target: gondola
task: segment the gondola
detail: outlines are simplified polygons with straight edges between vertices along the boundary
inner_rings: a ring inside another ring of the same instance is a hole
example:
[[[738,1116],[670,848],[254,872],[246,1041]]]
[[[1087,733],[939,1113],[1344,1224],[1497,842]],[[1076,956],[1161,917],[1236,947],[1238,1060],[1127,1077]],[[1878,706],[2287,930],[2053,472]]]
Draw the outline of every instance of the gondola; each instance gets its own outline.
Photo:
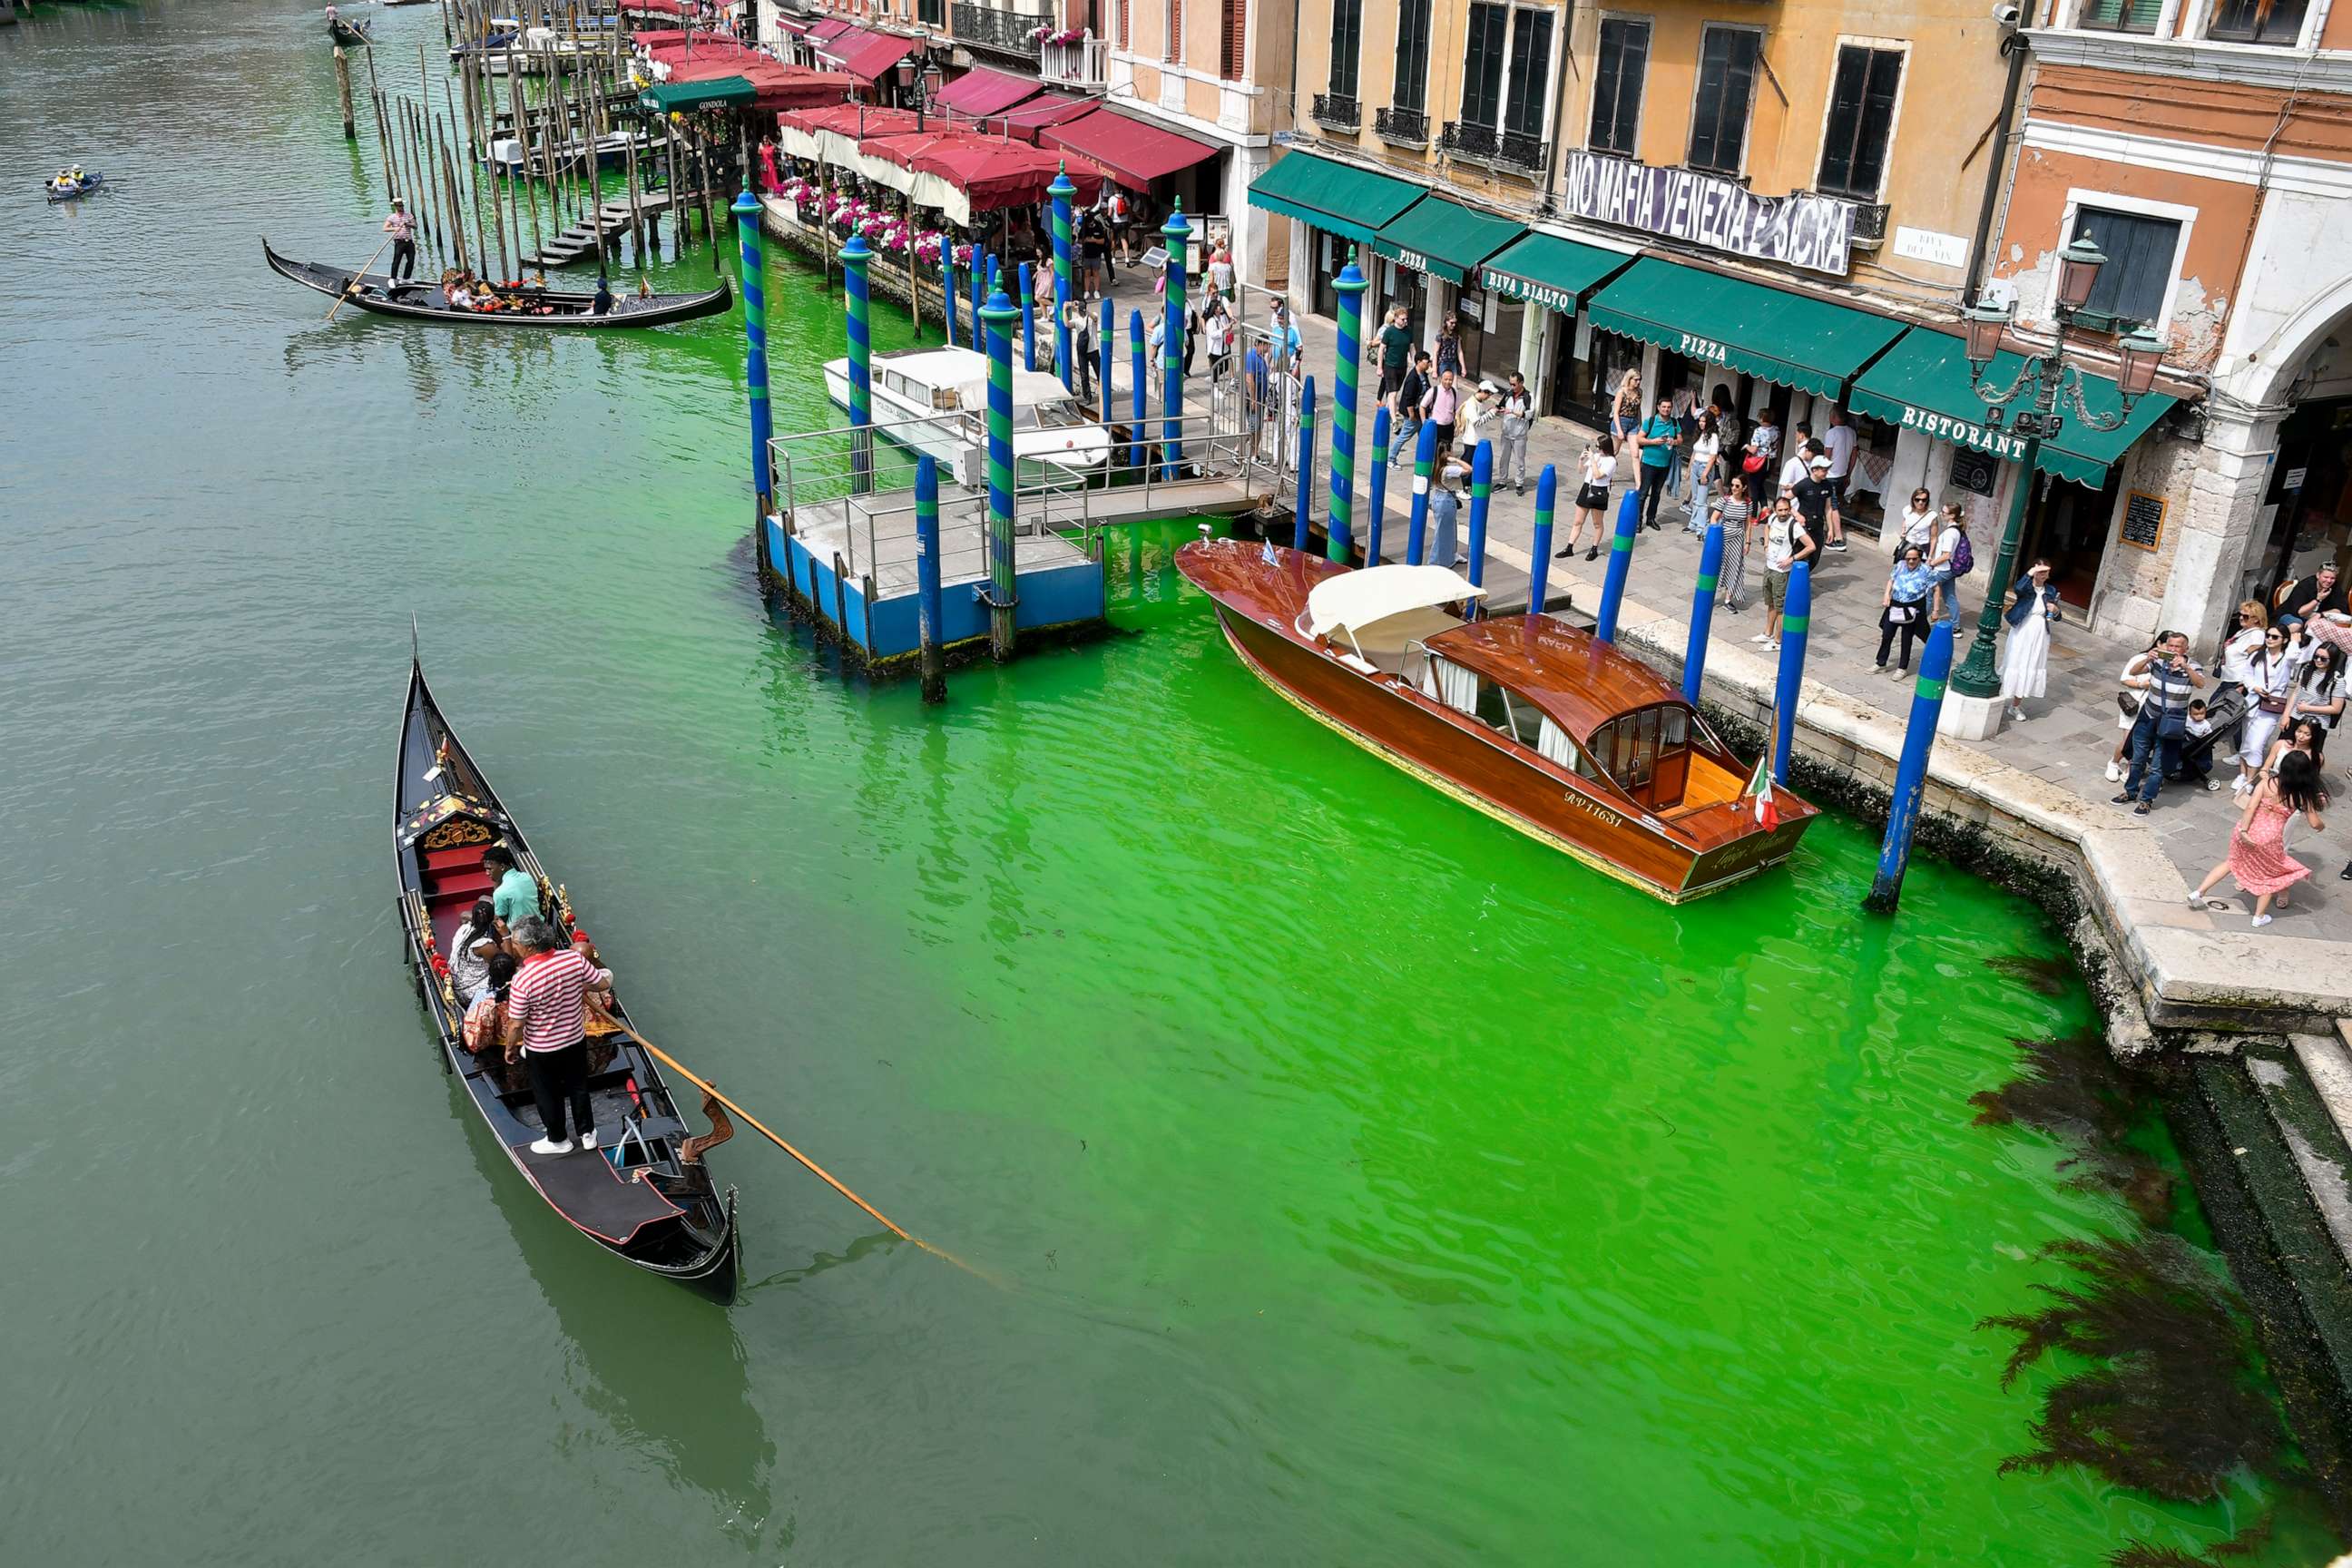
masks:
[[[372,44],[372,35],[364,26],[344,22],[338,18],[329,22],[328,26],[331,41],[344,47],[364,47]]]
[[[86,175],[75,187],[60,190],[51,182],[44,182],[42,187],[47,202],[51,205],[75,201],[101,188],[104,183],[103,174],[92,174]]]
[[[445,960],[454,932],[491,883],[481,867],[485,850],[501,843],[539,883],[543,912],[575,931],[564,887],[549,880],[521,833],[441,714],[413,655],[399,747],[394,835],[401,921],[411,966],[448,1070],[459,1074],[467,1097],[518,1172],[572,1227],[613,1254],[722,1303],[733,1300],[740,1276],[735,1190],[716,1188],[703,1154],[732,1131],[715,1102],[704,1101],[715,1132],[694,1137],[623,1006],[591,1020],[591,1089],[600,1147],[549,1155],[531,1151],[544,1130],[528,1087],[492,1051],[480,1062],[463,1045],[461,1009]]]
[[[725,312],[731,307],[731,290],[723,280],[710,292],[694,295],[656,295],[641,300],[616,290],[612,310],[603,316],[593,314],[593,292],[530,289],[526,299],[555,308],[553,314],[533,314],[522,310],[478,310],[451,307],[437,283],[428,279],[395,283],[387,275],[371,273],[356,275],[357,286],[347,301],[357,309],[383,316],[468,326],[560,330],[621,330],[658,326]],[[273,271],[329,296],[343,295],[356,276],[347,269],[292,261],[274,252],[264,238],[265,258]]]

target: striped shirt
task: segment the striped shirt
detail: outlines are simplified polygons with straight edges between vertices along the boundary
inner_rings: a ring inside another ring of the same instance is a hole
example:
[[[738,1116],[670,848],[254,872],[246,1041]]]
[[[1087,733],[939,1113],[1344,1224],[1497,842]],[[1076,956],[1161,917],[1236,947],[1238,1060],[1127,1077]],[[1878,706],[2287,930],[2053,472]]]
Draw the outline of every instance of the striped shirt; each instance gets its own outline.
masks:
[[[594,968],[575,952],[565,950],[527,959],[509,986],[509,1016],[522,1031],[524,1049],[551,1052],[582,1041],[585,1035],[585,993],[612,986],[614,976],[609,970]]]

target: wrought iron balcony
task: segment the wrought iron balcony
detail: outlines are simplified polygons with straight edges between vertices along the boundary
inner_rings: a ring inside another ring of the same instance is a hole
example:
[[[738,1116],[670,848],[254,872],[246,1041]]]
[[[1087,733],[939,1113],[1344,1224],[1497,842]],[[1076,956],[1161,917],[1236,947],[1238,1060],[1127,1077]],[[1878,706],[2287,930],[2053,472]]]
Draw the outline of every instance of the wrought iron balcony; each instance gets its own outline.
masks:
[[[1354,133],[1360,128],[1361,120],[1360,100],[1353,95],[1325,93],[1313,96],[1310,116],[1318,125]]]
[[[1453,156],[1517,174],[1539,175],[1547,164],[1548,142],[1526,134],[1468,122],[1446,122],[1438,140],[1441,150]]]
[[[1375,110],[1374,128],[1375,134],[1394,145],[1419,149],[1426,147],[1428,141],[1428,119],[1422,110],[1391,106]]]
[[[966,0],[956,0],[951,11],[954,40],[961,45],[1034,62],[1039,56],[1039,46],[1033,35],[1045,22],[1045,17]]]
[[[1851,243],[1854,248],[1874,248],[1883,244],[1886,236],[1890,207],[1888,204],[1857,203],[1854,207]]]

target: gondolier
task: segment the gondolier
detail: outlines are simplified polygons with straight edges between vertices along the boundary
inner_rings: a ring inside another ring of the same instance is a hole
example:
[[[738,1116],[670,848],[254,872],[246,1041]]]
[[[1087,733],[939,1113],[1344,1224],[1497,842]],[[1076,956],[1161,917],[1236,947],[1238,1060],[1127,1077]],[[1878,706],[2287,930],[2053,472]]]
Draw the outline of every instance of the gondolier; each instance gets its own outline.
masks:
[[[391,211],[382,226],[383,231],[392,236],[392,254],[389,275],[395,282],[407,280],[413,276],[416,256],[415,218],[406,210],[403,199],[394,196],[391,203]]]
[[[512,939],[522,953],[522,964],[509,988],[508,1061],[524,1060],[543,1136],[530,1147],[534,1153],[555,1154],[572,1152],[573,1131],[583,1149],[593,1149],[597,1142],[588,1082],[586,997],[590,991],[610,991],[614,978],[610,970],[594,967],[581,954],[562,943],[547,921],[533,916],[515,927]]]

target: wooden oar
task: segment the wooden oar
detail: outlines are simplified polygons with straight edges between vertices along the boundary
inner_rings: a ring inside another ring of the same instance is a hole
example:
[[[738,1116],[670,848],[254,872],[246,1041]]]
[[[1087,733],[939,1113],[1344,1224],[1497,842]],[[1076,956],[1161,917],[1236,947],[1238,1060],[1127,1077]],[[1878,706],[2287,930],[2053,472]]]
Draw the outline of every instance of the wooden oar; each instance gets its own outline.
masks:
[[[629,1026],[622,1026],[636,1042],[660,1061],[759,1132],[898,1237],[1001,1289],[1003,1282],[902,1228],[738,1104]]]
[[[362,285],[362,281],[367,269],[390,244],[393,237],[388,234],[377,250],[360,269],[352,275],[331,306],[325,319],[330,323],[341,303],[346,302]]]

